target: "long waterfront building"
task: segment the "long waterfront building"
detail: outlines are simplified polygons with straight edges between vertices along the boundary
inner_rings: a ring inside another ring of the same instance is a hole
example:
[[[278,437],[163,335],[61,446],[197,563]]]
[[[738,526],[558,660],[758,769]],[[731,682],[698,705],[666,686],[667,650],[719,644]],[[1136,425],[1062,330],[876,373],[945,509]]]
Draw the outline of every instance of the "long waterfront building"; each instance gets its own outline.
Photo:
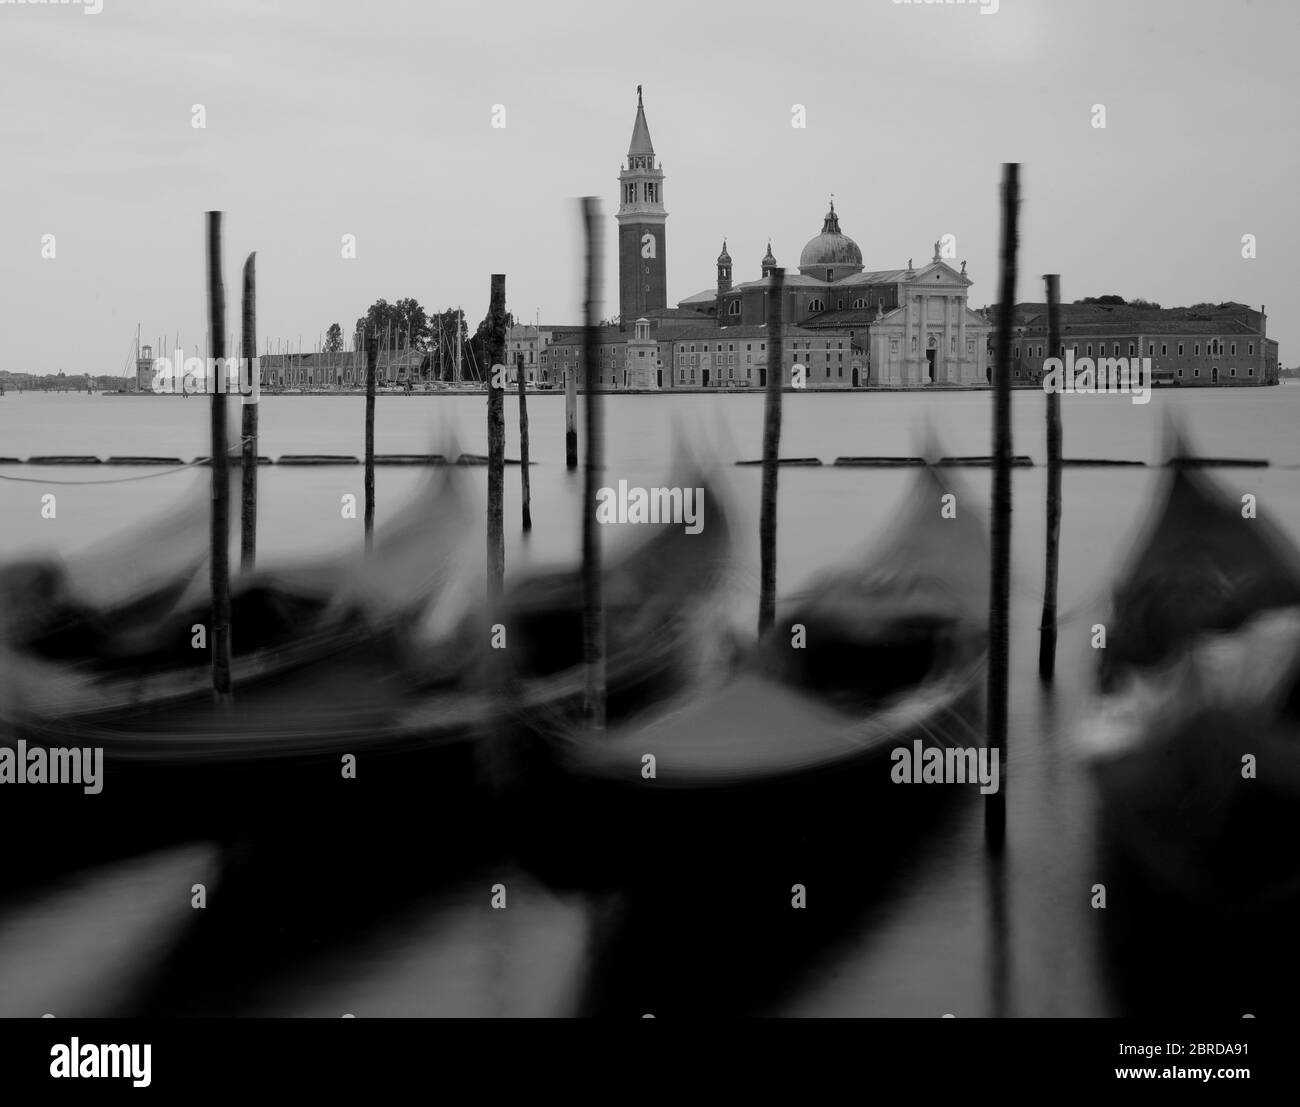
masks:
[[[1279,379],[1278,342],[1266,336],[1267,317],[1263,306],[1257,311],[1242,303],[1229,302],[1168,309],[1144,304],[1069,304],[1060,306],[1062,344],[1080,359],[1150,357],[1154,383],[1187,387],[1277,384]],[[1016,305],[1012,352],[1012,379],[1027,382],[1042,380],[1044,360],[1049,357],[1046,304],[1025,303]]]

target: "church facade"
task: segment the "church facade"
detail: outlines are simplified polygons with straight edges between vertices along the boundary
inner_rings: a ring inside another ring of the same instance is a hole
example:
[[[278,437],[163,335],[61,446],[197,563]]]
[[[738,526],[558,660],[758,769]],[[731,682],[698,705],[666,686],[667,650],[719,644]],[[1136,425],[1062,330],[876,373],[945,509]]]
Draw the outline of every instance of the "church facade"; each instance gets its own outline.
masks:
[[[919,267],[866,270],[860,246],[841,230],[833,200],[818,233],[803,246],[797,268],[784,276],[782,381],[789,385],[801,365],[806,386],[815,389],[986,384],[990,322],[966,305],[970,281],[964,261],[954,270],[936,243],[932,261]],[[726,242],[717,260],[715,286],[670,305],[668,296],[664,172],[657,161],[638,86],[638,105],[626,161],[619,174],[618,238],[619,258],[619,324],[602,329],[597,377],[602,387],[668,390],[764,387],[768,368],[768,342],[776,261],[770,241],[755,280],[735,284]],[[522,352],[527,378],[558,385],[566,374],[582,367],[582,328],[513,328],[507,340],[513,361]]]

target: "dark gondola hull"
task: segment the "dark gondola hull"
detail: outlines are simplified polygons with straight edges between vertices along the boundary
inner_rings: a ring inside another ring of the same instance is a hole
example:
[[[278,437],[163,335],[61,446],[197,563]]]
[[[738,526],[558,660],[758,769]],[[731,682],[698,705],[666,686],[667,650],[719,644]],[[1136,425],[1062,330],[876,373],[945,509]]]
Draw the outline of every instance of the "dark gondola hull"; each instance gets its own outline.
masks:
[[[78,747],[104,750],[100,792],[88,795],[80,785],[30,783],[6,787],[0,824],[13,841],[29,838],[38,826],[40,849],[23,854],[31,864],[6,867],[3,886],[10,887],[84,865],[189,840],[236,841],[246,837],[318,839],[323,846],[335,833],[369,837],[466,816],[485,796],[472,748],[478,733],[462,700],[448,705],[445,726],[411,730],[398,719],[404,704],[416,702],[407,680],[394,674],[390,656],[378,650],[319,660],[308,669],[243,690],[227,708],[215,707],[210,697],[79,720],[63,734],[75,734]],[[68,748],[68,739],[45,733],[18,740]]]
[[[976,747],[982,740],[983,673],[986,648],[987,547],[978,517],[968,512],[957,526],[940,513],[950,482],[927,469],[910,491],[894,539],[869,550],[852,568],[829,573],[781,609],[776,628],[725,683],[658,700],[594,736],[519,713],[517,744],[531,756],[512,801],[522,850],[533,868],[557,886],[600,890],[666,884],[709,869],[758,874],[770,867],[824,873],[843,863],[867,835],[903,834],[928,823],[963,789],[959,785],[894,783],[894,752],[919,742],[935,749]],[[790,627],[803,626],[806,640],[794,649]]]
[[[1287,845],[1300,810],[1300,612],[1300,554],[1270,526],[1242,517],[1238,505],[1201,473],[1174,472],[1153,529],[1135,553],[1118,594],[1099,682],[1105,693],[1098,714],[1083,728],[1084,749],[1098,795],[1097,880],[1106,888],[1106,906],[1096,914],[1115,1001],[1124,1015],[1263,1015],[1288,1011],[1300,982],[1300,963],[1288,954],[1300,916],[1300,866]]]
[[[4,788],[0,827],[18,838],[41,826],[41,849],[6,869],[0,888],[12,888],[86,864],[191,839],[229,842],[248,834],[288,836],[312,826],[326,839],[330,827],[402,823],[406,814],[432,801],[440,815],[475,802],[476,763],[469,751],[484,707],[454,692],[424,690],[431,653],[444,665],[448,659],[423,645],[416,632],[422,612],[446,588],[462,537],[466,505],[454,478],[433,478],[397,515],[402,522],[378,534],[372,554],[252,574],[236,582],[235,696],[224,706],[213,702],[207,650],[192,648],[193,623],[207,623],[202,601],[176,603],[162,619],[152,610],[148,621],[123,620],[67,657],[11,636],[0,648],[0,745],[103,751],[103,779],[95,795],[74,784],[31,783]],[[401,719],[417,701],[436,707],[433,719],[414,729]]]
[[[769,883],[776,873],[802,873],[805,880],[824,877],[861,852],[863,842],[911,841],[918,829],[930,825],[957,799],[974,791],[974,785],[895,783],[895,749],[911,752],[915,741],[937,749],[977,745],[983,698],[982,666],[975,666],[965,687],[944,695],[886,737],[863,743],[856,751],[819,765],[728,779],[719,776],[690,782],[675,781],[670,758],[654,754],[655,740],[647,734],[642,744],[647,754],[655,757],[653,779],[646,764],[628,762],[623,772],[593,774],[588,765],[561,760],[535,764],[529,787],[510,804],[524,855],[530,866],[558,887],[608,891],[639,885],[670,885],[694,872],[707,871]],[[742,677],[715,706],[727,708],[745,698],[762,700],[760,688],[748,689]],[[818,704],[793,696],[792,709],[814,719]],[[787,734],[792,745],[803,737],[796,724]],[[853,742],[846,727],[845,749]]]

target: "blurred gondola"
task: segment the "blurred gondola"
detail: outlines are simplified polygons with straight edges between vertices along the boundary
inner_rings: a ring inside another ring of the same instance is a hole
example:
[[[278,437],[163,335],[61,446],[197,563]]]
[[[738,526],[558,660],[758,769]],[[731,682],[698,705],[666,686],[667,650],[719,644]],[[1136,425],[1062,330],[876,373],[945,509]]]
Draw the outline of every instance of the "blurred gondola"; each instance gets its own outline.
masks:
[[[611,723],[607,734],[588,734],[576,723],[525,712],[520,718],[532,768],[508,804],[516,849],[538,873],[560,888],[613,894],[608,938],[588,1010],[743,1011],[760,1009],[894,876],[916,842],[939,823],[960,789],[946,784],[915,787],[894,782],[895,751],[970,749],[980,744],[987,633],[988,552],[984,526],[965,498],[957,518],[943,517],[943,495],[954,490],[949,476],[927,467],[908,492],[894,537],[820,578],[779,610],[776,624],[724,683],[661,699]],[[799,885],[809,898],[810,909],[794,907]]]
[[[1099,793],[1099,874],[1107,892],[1106,908],[1097,914],[1119,1004],[1125,1014],[1212,1014],[1231,1017],[1288,1009],[1300,976],[1295,960],[1256,957],[1255,950],[1287,950],[1300,919],[1300,865],[1284,846],[1300,808],[1300,552],[1268,521],[1244,515],[1239,502],[1194,468],[1176,467],[1168,477],[1154,523],[1119,577],[1100,670],[1101,705],[1082,730],[1082,741]]]

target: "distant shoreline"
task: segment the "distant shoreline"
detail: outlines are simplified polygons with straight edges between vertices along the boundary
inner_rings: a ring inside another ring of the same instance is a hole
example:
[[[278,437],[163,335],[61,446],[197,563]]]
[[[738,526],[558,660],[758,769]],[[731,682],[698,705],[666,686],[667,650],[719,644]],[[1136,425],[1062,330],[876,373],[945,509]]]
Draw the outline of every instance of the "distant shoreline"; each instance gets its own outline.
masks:
[[[974,393],[992,391],[992,384],[985,383],[964,385],[921,385],[873,386],[865,388],[839,387],[797,388],[783,385],[782,392],[794,394],[865,395],[884,393]],[[599,394],[611,396],[699,396],[704,395],[765,396],[764,388],[646,389],[600,389]],[[443,396],[486,396],[486,387],[407,391],[391,390],[376,390],[376,397],[432,398]],[[308,398],[327,397],[365,397],[367,390],[354,388],[293,392],[264,390],[260,395],[265,398],[280,397]],[[1154,391],[1176,391],[1227,390],[1273,387],[1266,384],[1179,385],[1162,383],[1153,385]],[[525,394],[530,398],[554,396],[564,397],[563,389],[530,390]],[[104,391],[96,394],[106,396],[153,397],[153,393]],[[1016,382],[1011,385],[1012,390],[1042,391],[1041,384],[1030,382]],[[517,387],[504,389],[507,396],[518,395]],[[578,395],[585,395],[585,390],[577,389]],[[201,399],[206,393],[195,393]],[[36,389],[26,391],[41,392],[45,390]]]
[[[802,388],[783,386],[781,392],[791,394],[825,394],[836,395],[894,393],[967,393],[992,391],[989,382],[963,385],[891,385],[854,388],[850,386]],[[703,395],[764,396],[765,388],[644,389],[600,389],[600,395],[663,396],[699,396]],[[1294,378],[1282,378],[1273,384],[1255,383],[1184,384],[1154,383],[1153,391],[1210,391],[1260,388],[1297,383]],[[486,396],[487,388],[480,386],[407,391],[376,389],[376,397],[405,397],[434,398],[442,396]],[[62,394],[161,398],[175,395],[146,392],[105,390],[87,393],[79,389],[17,389],[8,386],[0,395],[45,394]],[[365,388],[302,391],[261,391],[261,397],[313,397],[366,397]],[[564,389],[529,389],[526,395],[532,398],[552,396],[564,397]],[[1041,384],[1033,382],[1013,382],[1010,387],[1014,390],[1041,391]],[[517,388],[505,388],[506,395],[517,395]],[[193,397],[202,398],[207,393],[193,393]],[[585,389],[578,389],[576,394],[585,395]]]

